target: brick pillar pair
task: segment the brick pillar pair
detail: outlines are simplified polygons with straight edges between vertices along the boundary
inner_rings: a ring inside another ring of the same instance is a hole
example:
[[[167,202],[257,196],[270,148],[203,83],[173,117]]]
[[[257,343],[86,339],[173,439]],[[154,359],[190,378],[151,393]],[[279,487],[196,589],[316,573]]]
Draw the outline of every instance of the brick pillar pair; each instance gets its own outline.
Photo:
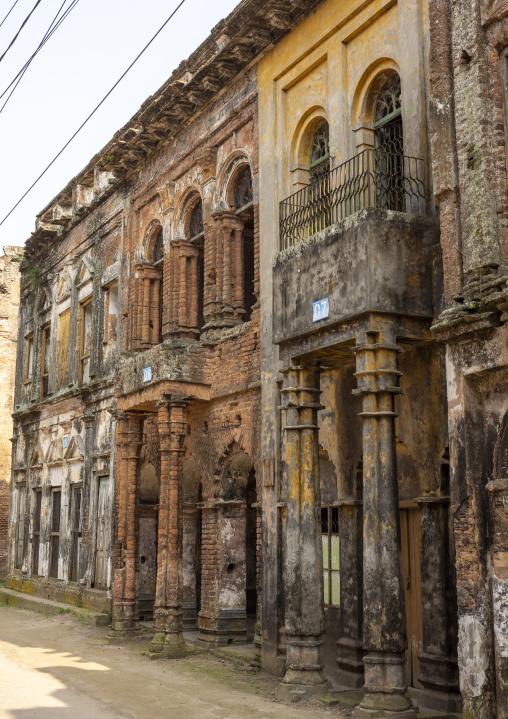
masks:
[[[160,268],[142,264],[136,267],[138,275],[137,282],[137,295],[134,306],[131,310],[134,314],[133,326],[137,328],[134,334],[137,339],[136,348],[146,349],[161,341],[159,330],[160,325],[159,314],[162,310],[159,299],[160,295],[160,283],[162,279],[162,272]]]
[[[363,699],[353,713],[354,719],[381,718],[396,715],[402,719],[415,716],[415,709],[408,694],[405,676],[405,652],[407,645],[405,626],[405,607],[403,581],[394,423],[394,395],[401,392],[398,386],[397,354],[400,350],[389,327],[385,331],[366,331],[363,342],[358,340],[355,348],[358,386],[354,393],[362,396],[363,448],[363,636],[365,679]]]
[[[293,364],[282,373],[284,378],[282,391],[283,431],[283,462],[285,466],[287,488],[286,545],[284,572],[286,655],[286,674],[275,692],[278,698],[292,700],[326,691],[328,684],[323,673],[322,638],[324,630],[323,579],[320,514],[320,490],[317,411],[322,407],[319,403],[320,388],[320,368],[315,363],[304,365]]]
[[[138,630],[136,612],[136,557],[137,549],[136,514],[138,487],[137,475],[138,471],[139,449],[141,444],[142,418],[119,412],[117,417],[116,468],[113,551],[113,606],[112,629],[110,636],[111,640],[120,640],[136,634]]]
[[[215,231],[215,240],[213,248],[215,255],[215,294],[208,290],[206,321],[208,326],[232,326],[242,321],[242,317],[245,313],[244,301],[243,254],[243,231],[244,223],[241,218],[230,212],[223,212],[214,215]]]
[[[195,337],[199,335],[198,319],[199,309],[198,267],[200,250],[199,246],[183,239],[173,241],[171,246],[170,267],[170,276],[172,284],[169,294],[168,318],[171,332],[184,336]]]
[[[161,471],[159,501],[157,572],[156,596],[154,609],[155,627],[155,635],[152,641],[152,652],[173,655],[186,647],[182,634],[183,606],[183,555],[182,550],[183,528],[183,490],[182,485],[184,442],[186,431],[186,412],[187,402],[176,398],[162,398],[158,404],[158,422],[161,462]]]

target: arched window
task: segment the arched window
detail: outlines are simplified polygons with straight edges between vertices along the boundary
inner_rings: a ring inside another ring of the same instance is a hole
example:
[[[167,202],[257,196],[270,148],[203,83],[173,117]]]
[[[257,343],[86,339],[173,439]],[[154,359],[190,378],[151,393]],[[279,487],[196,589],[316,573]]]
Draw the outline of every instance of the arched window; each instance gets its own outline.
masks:
[[[309,174],[310,184],[308,192],[308,198],[311,209],[310,234],[320,231],[331,224],[331,218],[329,197],[330,189],[330,166],[329,143],[329,129],[328,122],[323,121],[315,131],[312,138],[309,161]]]
[[[309,162],[309,171],[311,184],[319,181],[330,172],[329,139],[329,124],[325,121],[319,125],[312,138]]]
[[[153,254],[153,263],[154,265],[163,260],[164,256],[163,233],[162,227],[160,227],[157,235],[154,242],[152,256]]]
[[[252,182],[252,178],[249,166],[245,166],[241,171],[238,177],[234,195],[234,207],[235,211],[239,210],[252,202],[253,198]]]
[[[403,155],[403,137],[401,103],[401,88],[399,75],[395,73],[384,83],[377,96],[375,104],[374,113],[375,147],[383,151]]]
[[[377,96],[374,107],[374,130],[375,152],[376,186],[376,206],[386,209],[405,212],[403,137],[400,76],[395,72],[382,86]]]
[[[192,208],[187,235],[188,239],[197,250],[195,258],[197,265],[192,271],[197,273],[196,283],[197,293],[197,305],[191,300],[190,326],[197,330],[201,330],[204,324],[204,238],[203,207],[201,197]]]
[[[251,320],[252,309],[256,301],[254,290],[254,216],[252,204],[253,199],[252,178],[250,167],[246,165],[238,171],[234,191],[234,206],[235,212],[243,224],[241,231],[241,269],[237,267],[235,283],[242,286],[235,287],[235,294],[234,305],[235,313],[243,322]]]
[[[192,211],[189,227],[189,238],[191,240],[199,235],[203,234],[204,230],[203,221],[203,214],[202,203],[200,199]]]

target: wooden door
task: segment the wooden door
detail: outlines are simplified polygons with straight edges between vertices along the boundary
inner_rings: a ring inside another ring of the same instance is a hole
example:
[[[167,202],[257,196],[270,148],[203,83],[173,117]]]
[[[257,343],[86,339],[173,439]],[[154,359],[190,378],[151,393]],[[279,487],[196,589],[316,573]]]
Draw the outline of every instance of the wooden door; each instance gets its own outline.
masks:
[[[421,556],[420,552],[421,544],[419,512],[417,508],[400,509],[401,539],[404,589],[405,597],[408,648],[406,652],[406,679],[408,686],[419,687],[418,678],[420,670],[418,656],[423,650],[422,608],[421,591]]]
[[[103,589],[107,589],[108,577],[109,535],[110,528],[109,515],[109,477],[100,477],[98,484],[97,521],[96,548],[95,559],[95,588]]]

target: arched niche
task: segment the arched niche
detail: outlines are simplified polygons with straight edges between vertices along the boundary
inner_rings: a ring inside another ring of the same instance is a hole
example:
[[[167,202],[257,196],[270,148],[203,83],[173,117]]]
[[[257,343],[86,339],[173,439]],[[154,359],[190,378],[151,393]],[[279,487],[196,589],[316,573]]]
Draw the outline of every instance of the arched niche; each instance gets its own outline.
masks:
[[[328,138],[327,143],[329,140],[329,124],[327,114],[323,107],[316,107],[309,109],[300,120],[296,128],[291,145],[291,191],[294,192],[306,186],[310,183],[311,167],[311,157],[312,151],[315,146],[317,136],[323,128],[327,127]],[[329,148],[327,152],[327,157],[330,162]]]

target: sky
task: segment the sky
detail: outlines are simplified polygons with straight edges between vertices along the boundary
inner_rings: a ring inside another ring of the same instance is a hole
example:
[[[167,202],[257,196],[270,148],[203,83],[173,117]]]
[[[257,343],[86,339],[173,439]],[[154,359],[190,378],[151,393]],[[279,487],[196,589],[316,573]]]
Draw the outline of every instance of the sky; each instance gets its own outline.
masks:
[[[59,151],[177,6],[180,0],[80,0],[76,6],[35,58],[0,116],[0,222],[28,188]],[[137,111],[142,103],[166,81],[178,64],[192,53],[220,20],[233,10],[239,0],[185,0],[184,4],[104,104],[46,174],[0,228],[0,255],[5,245],[22,246],[35,228],[35,217]],[[4,91],[39,44],[64,0],[41,0],[15,42],[0,63],[0,95]],[[20,0],[0,29],[0,56],[4,53],[23,21],[34,7],[36,0]],[[15,1],[0,0],[0,23]],[[0,99],[0,108],[6,98]]]

